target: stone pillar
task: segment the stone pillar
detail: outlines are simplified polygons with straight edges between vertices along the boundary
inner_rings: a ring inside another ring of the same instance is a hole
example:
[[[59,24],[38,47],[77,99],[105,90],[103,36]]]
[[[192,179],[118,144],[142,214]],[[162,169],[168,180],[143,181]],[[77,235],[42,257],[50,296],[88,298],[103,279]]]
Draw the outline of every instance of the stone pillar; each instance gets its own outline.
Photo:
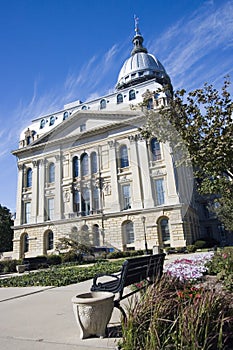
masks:
[[[45,206],[45,165],[45,161],[46,160],[42,159],[39,161],[38,168],[38,218],[37,222],[44,222]]]
[[[132,185],[132,193],[133,194],[132,201],[132,208],[135,209],[142,209],[142,187],[140,170],[139,163],[137,145],[137,135],[133,135],[128,137],[130,141],[130,149],[131,159],[130,164],[132,172],[132,176],[133,180]]]
[[[62,159],[60,155],[56,155],[55,158],[56,158],[55,169],[55,189],[54,208],[54,220],[58,220],[62,218],[62,205],[61,200],[62,202],[61,187],[61,159]]]
[[[23,182],[24,178],[23,173],[23,164],[18,164],[18,176],[17,191],[17,195],[16,212],[16,217],[14,223],[15,226],[17,226],[21,224],[22,222],[22,200]]]
[[[149,160],[147,146],[146,140],[141,137],[141,138],[138,139],[138,144],[139,164],[140,168],[142,185],[143,201],[143,207],[145,208],[149,208],[154,207],[154,202],[152,192],[151,182],[149,166]]]
[[[33,161],[32,181],[32,192],[31,207],[31,211],[30,222],[32,223],[36,223],[37,221],[37,215],[38,197],[38,161]]]
[[[111,192],[112,198],[111,211],[115,212],[116,211],[120,211],[119,191],[118,187],[117,168],[116,146],[116,142],[113,140],[108,142],[109,148],[109,160],[110,164],[111,182]]]

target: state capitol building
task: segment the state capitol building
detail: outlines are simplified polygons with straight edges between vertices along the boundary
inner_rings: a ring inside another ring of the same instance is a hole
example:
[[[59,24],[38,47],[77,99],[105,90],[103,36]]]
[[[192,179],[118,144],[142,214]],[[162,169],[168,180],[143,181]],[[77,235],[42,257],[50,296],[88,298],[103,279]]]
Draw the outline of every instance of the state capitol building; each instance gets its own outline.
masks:
[[[141,136],[140,129],[145,123],[145,116],[141,109],[136,107],[143,100],[147,91],[153,92],[148,102],[148,109],[153,109],[158,112],[160,107],[167,104],[168,99],[172,97],[172,85],[164,67],[143,45],[143,38],[136,22],[131,56],[122,64],[114,92],[88,102],[75,101],[64,106],[64,109],[36,119],[21,133],[18,149],[12,152],[17,158],[18,166],[18,180],[16,218],[14,224],[13,252],[16,258],[27,257],[53,253],[59,238],[75,233],[81,233],[89,244],[94,247],[108,247],[119,250],[145,249],[145,245],[150,249],[157,246],[183,247],[194,242],[206,228],[201,226],[197,203],[193,199],[193,180],[189,169],[179,175],[175,168],[172,151],[168,144],[159,143],[155,137],[146,139]],[[168,86],[167,92],[159,92],[164,86]]]

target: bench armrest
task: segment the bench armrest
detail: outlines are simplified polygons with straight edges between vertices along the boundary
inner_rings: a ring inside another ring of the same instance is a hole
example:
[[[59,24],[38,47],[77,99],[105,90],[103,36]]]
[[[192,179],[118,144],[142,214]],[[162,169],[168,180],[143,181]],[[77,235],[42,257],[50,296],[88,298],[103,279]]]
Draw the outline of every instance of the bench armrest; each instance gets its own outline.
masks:
[[[114,274],[106,274],[104,273],[96,274],[93,279],[93,286],[97,286],[98,285],[97,280],[98,278],[103,277],[110,277],[116,280],[119,280],[119,277],[117,276],[121,275],[121,272]]]

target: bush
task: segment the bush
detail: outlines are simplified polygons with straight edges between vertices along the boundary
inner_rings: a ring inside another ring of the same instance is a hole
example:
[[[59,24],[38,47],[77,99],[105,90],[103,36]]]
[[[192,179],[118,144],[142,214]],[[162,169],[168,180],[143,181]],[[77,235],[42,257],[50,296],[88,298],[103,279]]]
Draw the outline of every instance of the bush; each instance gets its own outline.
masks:
[[[129,251],[115,251],[108,254],[107,255],[107,259],[114,259],[130,257],[139,256],[144,254],[144,252],[143,250],[139,250],[135,251],[136,250],[133,250]]]
[[[82,254],[76,254],[76,253],[72,251],[69,251],[63,254],[61,254],[62,263],[73,262],[81,262],[82,260]]]
[[[214,239],[209,237],[204,237],[206,238],[203,238],[199,240],[198,240],[193,244],[198,248],[196,249],[209,248],[213,248],[214,246],[218,246],[219,244],[219,242],[218,241]]]
[[[164,275],[159,283],[148,288],[145,294],[136,298],[128,310],[127,321],[122,323],[123,339],[121,345],[124,350],[137,350],[141,349],[152,350],[163,350],[167,349],[172,350],[182,349],[193,350],[199,349],[206,350],[219,350],[221,349],[230,350],[233,338],[232,333],[233,311],[229,296],[225,294],[217,294],[213,291],[194,287],[189,284],[184,284],[176,280]]]
[[[61,256],[60,255],[52,254],[54,255],[50,255],[47,257],[47,261],[48,265],[57,265],[61,264],[62,260]]]
[[[188,252],[188,253],[192,253],[196,251],[197,247],[194,245],[188,245],[186,248]]]
[[[194,244],[196,248],[197,249],[201,249],[206,247],[206,241],[204,240],[197,240]]]
[[[20,260],[12,259],[14,260],[6,260],[0,261],[0,273],[7,273],[16,272],[16,265],[18,265],[22,263]]]

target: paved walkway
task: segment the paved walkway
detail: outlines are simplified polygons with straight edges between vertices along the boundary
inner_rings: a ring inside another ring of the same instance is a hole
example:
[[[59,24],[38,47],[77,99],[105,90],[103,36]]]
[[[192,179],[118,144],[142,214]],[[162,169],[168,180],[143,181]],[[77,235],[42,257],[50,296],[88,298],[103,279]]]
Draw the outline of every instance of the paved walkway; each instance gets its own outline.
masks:
[[[73,296],[89,291],[93,281],[89,280],[80,283],[63,287],[38,287],[16,288],[0,288],[0,313],[1,317],[0,330],[0,350],[76,350],[99,349],[97,350],[117,349],[118,338],[115,331],[120,324],[120,310],[114,309],[110,322],[108,326],[110,333],[107,338],[101,339],[95,337],[82,340],[80,336],[79,328],[76,323],[73,312],[71,300]],[[166,257],[165,263],[170,262],[180,257],[179,255],[171,255]]]

